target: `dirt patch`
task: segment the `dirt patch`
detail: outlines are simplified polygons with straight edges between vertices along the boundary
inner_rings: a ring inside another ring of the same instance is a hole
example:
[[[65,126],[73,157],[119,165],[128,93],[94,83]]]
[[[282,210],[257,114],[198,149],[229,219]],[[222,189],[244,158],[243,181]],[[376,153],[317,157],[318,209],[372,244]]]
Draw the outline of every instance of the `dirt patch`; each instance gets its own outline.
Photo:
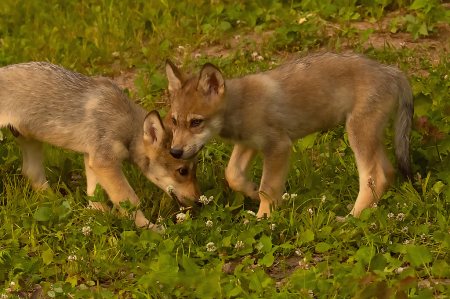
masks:
[[[126,89],[127,88],[135,93],[137,90],[134,85],[134,82],[138,74],[133,70],[129,70],[131,71],[123,72],[125,71],[120,71],[120,75],[113,78],[113,81],[117,83],[122,89]]]

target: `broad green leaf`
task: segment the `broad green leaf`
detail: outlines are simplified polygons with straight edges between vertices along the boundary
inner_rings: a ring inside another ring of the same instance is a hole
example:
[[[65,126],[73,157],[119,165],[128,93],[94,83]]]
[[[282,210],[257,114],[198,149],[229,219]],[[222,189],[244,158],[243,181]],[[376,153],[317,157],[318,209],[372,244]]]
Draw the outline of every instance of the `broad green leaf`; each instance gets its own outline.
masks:
[[[387,265],[387,261],[385,257],[381,254],[376,254],[372,259],[370,263],[370,268],[373,270],[380,270],[380,271],[384,270]]]
[[[308,229],[303,233],[302,233],[299,239],[299,241],[306,243],[314,240],[314,233],[309,229]]]
[[[47,250],[42,252],[42,259],[45,264],[48,265],[53,262],[53,252],[50,248],[48,249]]]
[[[413,267],[418,267],[425,264],[430,263],[432,260],[432,255],[431,250],[424,246],[406,245],[406,250],[408,254],[407,254],[405,258],[410,262]]]
[[[427,2],[430,0],[415,0],[409,8],[411,10],[416,10],[424,8],[427,4]]]
[[[329,244],[323,242],[319,242],[321,243],[316,244],[315,248],[316,252],[322,253],[328,251],[329,249],[333,248],[333,246]]]
[[[35,213],[33,217],[35,220],[40,221],[47,221],[51,219],[53,215],[53,213],[51,209],[47,207],[40,207]]]

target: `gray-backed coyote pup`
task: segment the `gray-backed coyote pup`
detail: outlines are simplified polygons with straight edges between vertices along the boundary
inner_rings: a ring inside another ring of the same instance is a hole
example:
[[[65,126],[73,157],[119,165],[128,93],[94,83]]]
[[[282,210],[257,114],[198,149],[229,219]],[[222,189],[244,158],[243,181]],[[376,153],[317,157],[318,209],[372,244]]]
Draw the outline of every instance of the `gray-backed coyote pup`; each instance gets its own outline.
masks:
[[[139,204],[139,199],[127,181],[122,170],[122,161],[127,160],[138,165],[144,174],[159,187],[166,190],[169,185],[181,203],[185,204],[185,197],[197,202],[200,194],[196,177],[196,158],[185,160],[174,159],[169,153],[171,139],[166,132],[157,111],[148,112],[138,105],[132,102],[114,82],[104,77],[88,77],[46,62],[31,62],[7,66],[0,68],[0,128],[8,126],[16,137],[23,153],[23,174],[29,178],[36,189],[48,187],[43,164],[43,141],[84,154],[87,182],[87,194],[92,196],[98,182],[106,190],[112,202],[116,204],[128,200],[135,205]],[[144,216],[141,210],[137,210],[135,222],[137,226],[156,228]],[[101,204],[90,202],[92,207],[102,209]]]
[[[412,179],[409,149],[409,143],[413,111],[413,99],[411,87],[405,75],[397,68],[381,64],[362,55],[343,55],[327,53],[296,60],[269,71],[239,78],[225,80],[219,70],[212,64],[206,63],[197,76],[188,76],[167,60],[166,67],[169,84],[173,137],[170,153],[176,158],[191,159],[200,151],[206,142],[217,135],[233,141],[235,145],[226,173],[226,177],[231,187],[255,199],[260,198],[261,203],[257,216],[270,215],[270,203],[277,205],[281,199],[289,166],[289,157],[294,140],[304,137],[314,132],[328,129],[345,120],[350,144],[355,154],[360,180],[360,190],[351,214],[358,217],[360,212],[374,202],[373,192],[368,186],[368,180],[374,181],[376,194],[380,197],[394,178],[394,170],[386,155],[383,143],[383,134],[393,109],[398,106],[395,139],[396,155],[400,169],[405,177]],[[249,167],[258,151],[262,153],[264,166],[260,187],[248,179]]]

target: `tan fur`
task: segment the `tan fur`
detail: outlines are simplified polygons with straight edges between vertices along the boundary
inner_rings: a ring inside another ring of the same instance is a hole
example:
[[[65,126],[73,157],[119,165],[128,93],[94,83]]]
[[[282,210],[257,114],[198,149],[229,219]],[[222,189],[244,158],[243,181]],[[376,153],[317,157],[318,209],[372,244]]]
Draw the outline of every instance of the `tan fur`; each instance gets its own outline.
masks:
[[[383,133],[394,107],[399,104],[396,128],[396,152],[400,168],[406,177],[412,178],[409,156],[409,138],[413,111],[411,87],[403,73],[398,69],[380,64],[361,55],[341,55],[328,53],[323,55],[312,56],[288,63],[270,71],[235,79],[223,80],[219,70],[210,64],[205,64],[199,75],[190,77],[184,74],[168,61],[167,65],[171,99],[171,110],[168,117],[173,117],[172,129],[173,133],[172,149],[177,149],[183,159],[188,159],[197,154],[207,141],[218,135],[236,142],[226,173],[227,180],[232,188],[254,198],[260,197],[261,203],[257,216],[270,215],[271,205],[277,206],[283,192],[289,166],[288,162],[293,140],[299,139],[317,131],[325,130],[345,121],[351,147],[355,153],[360,179],[360,191],[352,214],[358,216],[362,210],[374,202],[372,191],[366,184],[371,177],[375,183],[374,191],[380,197],[394,178],[394,170],[386,155],[383,143]],[[256,152],[262,152],[264,164],[263,174],[259,190],[248,178],[249,169]],[[193,127],[193,115],[202,122]]]
[[[187,205],[185,198],[198,203],[200,192],[197,182],[196,173],[197,159],[179,160],[170,155],[171,134],[166,132],[157,111],[148,112],[130,100],[116,84],[107,78],[99,77],[87,77],[52,64],[40,62],[30,62],[0,68],[0,128],[9,127],[17,138],[23,153],[23,174],[29,178],[35,190],[48,188],[43,165],[43,142],[84,153],[87,181],[87,194],[92,196],[97,184],[102,185],[115,205],[128,200],[135,205],[139,205],[139,199],[127,181],[122,171],[122,162],[128,161],[137,165],[148,179],[164,190],[171,185],[174,191],[168,195],[177,197],[181,204]],[[142,211],[138,210],[135,215],[136,225],[159,230],[145,218]],[[104,210],[100,203],[89,202],[91,207]]]

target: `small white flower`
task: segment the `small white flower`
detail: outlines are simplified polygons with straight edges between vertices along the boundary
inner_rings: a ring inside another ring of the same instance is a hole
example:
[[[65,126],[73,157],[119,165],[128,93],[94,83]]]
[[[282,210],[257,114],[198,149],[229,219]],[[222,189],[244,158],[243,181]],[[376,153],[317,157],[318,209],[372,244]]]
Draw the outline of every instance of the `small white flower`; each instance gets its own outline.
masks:
[[[114,57],[119,57],[120,55],[120,53],[118,52],[113,52],[112,55]]]
[[[213,226],[213,222],[211,220],[207,220],[209,221],[206,221],[206,226],[208,227],[212,227]]]
[[[405,42],[401,42],[399,43],[402,48],[403,48],[407,45],[406,44]]]
[[[398,268],[393,271],[397,274],[399,274],[403,272],[404,268],[400,267]]]
[[[290,196],[288,193],[284,193],[282,197],[283,200],[289,200]]]
[[[237,24],[240,24],[241,21],[239,20],[237,20]]]
[[[203,204],[205,205],[209,203],[209,201],[208,199],[205,195],[201,195],[199,201]]]
[[[72,256],[68,256],[68,260],[71,261],[76,261],[77,259],[76,255],[70,255]]]
[[[371,205],[371,209],[377,209],[377,203],[374,203]]]
[[[184,46],[179,46],[178,48],[182,50],[184,49]]]
[[[213,242],[210,242],[206,244],[206,248],[208,252],[209,251],[211,252],[216,250],[216,248]]]
[[[322,201],[321,199],[322,203],[324,203],[326,202],[326,197],[324,194],[322,197]]]
[[[1,294],[0,299],[8,299],[8,295],[4,294]]]
[[[219,232],[221,232],[221,227],[217,227],[216,231]]]
[[[301,251],[300,250],[296,250],[295,253],[297,256],[301,257],[303,255]]]
[[[299,261],[299,265],[302,269],[309,270],[310,268],[309,264],[306,263],[306,258],[305,258],[301,261]]]
[[[10,287],[14,287],[15,286],[15,282],[13,281],[10,282]]]
[[[236,35],[235,38],[236,40],[240,40],[241,36],[240,35]]]
[[[312,290],[308,290],[308,293],[311,298],[314,298],[314,294]]]
[[[389,244],[392,245],[393,244],[392,241],[389,241]]]
[[[254,58],[258,56],[258,53],[256,52],[254,52],[250,55]]]
[[[313,210],[310,208],[306,211],[311,215],[309,216],[313,216],[314,214]]]
[[[247,213],[253,216],[256,216],[256,213],[250,210],[248,210]]]
[[[413,244],[414,243],[413,240],[405,240],[403,243],[404,245]]]
[[[274,231],[276,227],[276,224],[270,224],[270,230]]]
[[[202,56],[200,55],[202,54],[198,53],[194,55],[194,58],[199,58]]]
[[[90,227],[91,226],[86,226],[82,228],[82,233],[86,236],[88,236],[91,232],[92,231]]]
[[[163,219],[164,218],[160,215],[159,215],[157,220],[159,224]]]
[[[389,213],[387,216],[389,220],[393,220],[395,217],[396,216],[392,213]]]
[[[178,209],[181,211],[185,210],[185,206],[184,208],[183,206]]]
[[[397,221],[403,221],[405,218],[405,214],[403,213],[399,213],[396,218]]]
[[[240,250],[244,247],[244,245],[243,241],[238,241],[235,246],[235,249],[239,251]]]
[[[214,200],[214,196],[210,196],[208,200],[210,201],[208,202],[212,202]]]
[[[426,234],[422,234],[421,237],[422,241],[426,241],[427,237]]]
[[[353,204],[348,204],[347,207],[348,210],[352,210],[354,206]]]
[[[171,194],[169,193],[173,193],[174,189],[173,186],[169,185],[169,187],[168,185],[166,189],[167,193]]]
[[[407,226],[405,226],[402,230],[403,233],[408,233],[409,230]]]
[[[293,200],[297,198],[297,194],[291,194],[291,199],[293,199]]]
[[[404,205],[405,207],[409,207],[408,206],[405,202]]]
[[[382,249],[381,247],[380,252],[384,254],[385,253],[386,253],[385,249],[383,247]]]
[[[370,228],[371,230],[375,230],[377,227],[376,223],[371,223]]]
[[[187,217],[186,214],[182,213],[178,213],[176,216],[177,220],[177,223],[181,223],[186,220]]]
[[[260,55],[260,56],[257,57],[257,60],[261,61],[264,60],[264,57]]]

